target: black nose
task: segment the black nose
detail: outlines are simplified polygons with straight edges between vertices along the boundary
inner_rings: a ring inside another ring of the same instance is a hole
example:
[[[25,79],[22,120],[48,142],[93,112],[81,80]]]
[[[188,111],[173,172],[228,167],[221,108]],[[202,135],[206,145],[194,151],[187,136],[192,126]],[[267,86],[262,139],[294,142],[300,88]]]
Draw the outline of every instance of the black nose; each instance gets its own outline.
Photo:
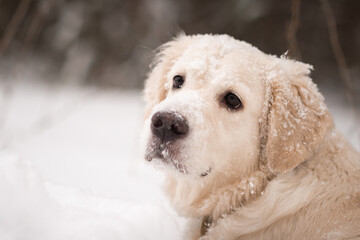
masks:
[[[185,136],[188,131],[188,127],[187,123],[186,118],[182,116],[179,114],[172,112],[158,112],[153,115],[153,116],[151,120],[151,129],[154,135],[158,137],[163,143],[175,140],[183,136]]]

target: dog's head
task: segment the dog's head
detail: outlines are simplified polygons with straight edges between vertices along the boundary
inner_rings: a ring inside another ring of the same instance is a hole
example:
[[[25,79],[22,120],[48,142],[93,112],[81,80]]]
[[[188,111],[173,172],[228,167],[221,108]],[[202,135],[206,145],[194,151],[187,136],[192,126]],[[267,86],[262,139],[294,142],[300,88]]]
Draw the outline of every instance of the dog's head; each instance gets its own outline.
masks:
[[[181,176],[190,176],[194,178],[208,178],[221,172],[223,176],[245,176],[264,165],[273,174],[289,172],[312,155],[332,125],[332,120],[316,87],[308,76],[312,66],[290,60],[267,55],[248,44],[234,39],[226,35],[203,35],[189,36],[181,35],[174,40],[161,47],[155,61],[154,66],[147,79],[145,88],[146,110],[146,117],[143,134],[146,146],[145,155],[146,160],[159,163],[167,169],[173,169]]]

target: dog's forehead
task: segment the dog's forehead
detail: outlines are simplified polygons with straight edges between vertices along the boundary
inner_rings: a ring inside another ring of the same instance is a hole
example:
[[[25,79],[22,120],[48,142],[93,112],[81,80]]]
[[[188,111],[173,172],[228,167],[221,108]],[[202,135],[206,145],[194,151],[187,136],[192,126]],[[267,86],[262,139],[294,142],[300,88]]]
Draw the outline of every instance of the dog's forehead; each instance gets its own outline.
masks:
[[[174,62],[168,74],[168,79],[172,79],[176,75],[185,75],[188,81],[196,80],[197,84],[210,83],[214,85],[233,85],[237,83],[243,83],[247,85],[254,85],[255,80],[258,76],[259,70],[256,59],[261,52],[248,44],[237,40],[224,37],[211,37],[209,38],[205,38],[195,39]]]
[[[175,62],[173,69],[186,71],[195,74],[202,75],[206,72],[217,69],[221,63],[221,59],[234,48],[235,48],[235,44],[224,44],[225,39],[223,41],[206,38],[192,41]]]

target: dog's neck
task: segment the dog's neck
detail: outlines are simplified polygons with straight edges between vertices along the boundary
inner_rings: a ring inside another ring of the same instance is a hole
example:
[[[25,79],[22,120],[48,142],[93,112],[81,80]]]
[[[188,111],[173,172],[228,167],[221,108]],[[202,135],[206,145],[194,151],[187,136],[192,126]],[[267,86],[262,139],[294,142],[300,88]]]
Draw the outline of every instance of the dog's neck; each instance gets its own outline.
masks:
[[[230,184],[224,182],[222,187],[212,187],[213,184],[203,185],[169,176],[167,190],[173,205],[179,214],[186,217],[202,219],[202,225],[199,234],[205,234],[210,226],[212,230],[220,220],[233,219],[232,216],[236,215],[237,219],[246,219],[239,226],[236,232],[240,234],[249,234],[267,226],[284,216],[294,213],[308,204],[315,195],[313,193],[324,187],[318,180],[322,180],[322,167],[325,163],[334,165],[333,173],[342,174],[336,162],[330,159],[325,158],[324,155],[330,149],[338,154],[343,154],[342,149],[337,142],[338,138],[333,136],[329,136],[329,141],[324,142],[321,146],[308,161],[300,165],[294,170],[276,177],[265,169],[259,169],[253,174],[249,176],[235,181]],[[258,221],[268,215],[267,221]],[[295,200],[289,204],[286,203],[287,199]],[[215,179],[220,179],[218,175]],[[252,217],[249,221],[250,214]]]
[[[214,184],[194,183],[192,180],[180,179],[170,176],[168,176],[166,189],[173,205],[180,215],[187,217],[204,218],[208,219],[207,224],[218,221],[216,220],[232,213],[236,209],[248,204],[256,199],[263,194],[268,183],[274,176],[269,172],[259,169],[249,176],[237,180],[231,183],[227,183],[222,186],[214,188]]]
[[[301,166],[300,168],[283,175],[276,177],[270,173],[268,175],[261,171],[256,171],[253,175],[216,190],[209,189],[183,182],[176,181],[170,177],[168,180],[176,182],[169,183],[175,188],[168,188],[168,192],[173,205],[179,214],[185,217],[192,218],[201,219],[202,225],[198,230],[198,237],[207,234],[208,230],[213,234],[216,227],[222,222],[226,221],[230,222],[234,219],[247,219],[240,222],[235,234],[247,234],[266,227],[271,223],[276,221],[282,217],[297,211],[308,203],[313,195],[317,182],[316,174],[305,166]],[[290,205],[286,205],[286,198],[295,199]],[[196,195],[196,191],[204,191]],[[265,217],[267,221],[259,221]],[[229,234],[232,233],[229,228]],[[249,221],[249,216],[252,216]],[[224,224],[219,225],[224,226]]]

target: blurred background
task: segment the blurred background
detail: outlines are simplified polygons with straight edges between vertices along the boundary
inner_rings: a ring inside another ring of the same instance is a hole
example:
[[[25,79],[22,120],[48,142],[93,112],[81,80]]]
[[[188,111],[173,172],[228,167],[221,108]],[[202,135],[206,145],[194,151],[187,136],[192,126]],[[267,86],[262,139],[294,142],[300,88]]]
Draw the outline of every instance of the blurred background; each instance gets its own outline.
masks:
[[[336,59],[331,41],[328,24],[334,24],[339,46],[342,50],[347,63],[348,70],[355,82],[359,75],[360,35],[360,2],[351,0],[327,0],[323,1],[301,0],[286,1],[280,0],[231,0],[223,2],[212,0],[186,0],[182,1],[168,0],[101,0],[0,0],[0,40],[1,73],[7,75],[25,71],[36,72],[45,82],[69,82],[79,84],[90,84],[103,87],[142,88],[145,73],[146,73],[153,54],[152,50],[182,31],[187,34],[208,33],[225,33],[251,43],[267,53],[282,55],[294,44],[296,48],[292,56],[315,65],[314,80],[319,83],[342,85]],[[330,6],[331,17],[326,16]],[[357,91],[359,84],[355,85]]]
[[[266,53],[287,56],[314,65],[312,78],[325,96],[327,105],[333,113],[336,125],[351,141],[356,148],[360,149],[359,107],[360,103],[360,1],[348,0],[232,0],[226,1],[202,0],[0,0],[0,165],[0,181],[4,185],[0,194],[0,206],[11,206],[0,217],[0,239],[30,239],[25,235],[30,233],[33,239],[47,239],[64,234],[69,239],[169,239],[180,235],[182,222],[165,203],[159,187],[162,178],[155,172],[144,166],[138,143],[139,135],[141,131],[143,106],[141,92],[155,49],[183,31],[187,34],[209,33],[218,34],[227,34],[250,43]],[[44,221],[42,213],[49,212],[61,220]],[[37,181],[27,175],[30,171],[42,180]],[[80,227],[84,235],[76,235]],[[47,205],[58,205],[56,210]],[[139,225],[144,231],[137,231]],[[139,223],[138,214],[142,216]],[[31,199],[25,201],[18,198]]]

